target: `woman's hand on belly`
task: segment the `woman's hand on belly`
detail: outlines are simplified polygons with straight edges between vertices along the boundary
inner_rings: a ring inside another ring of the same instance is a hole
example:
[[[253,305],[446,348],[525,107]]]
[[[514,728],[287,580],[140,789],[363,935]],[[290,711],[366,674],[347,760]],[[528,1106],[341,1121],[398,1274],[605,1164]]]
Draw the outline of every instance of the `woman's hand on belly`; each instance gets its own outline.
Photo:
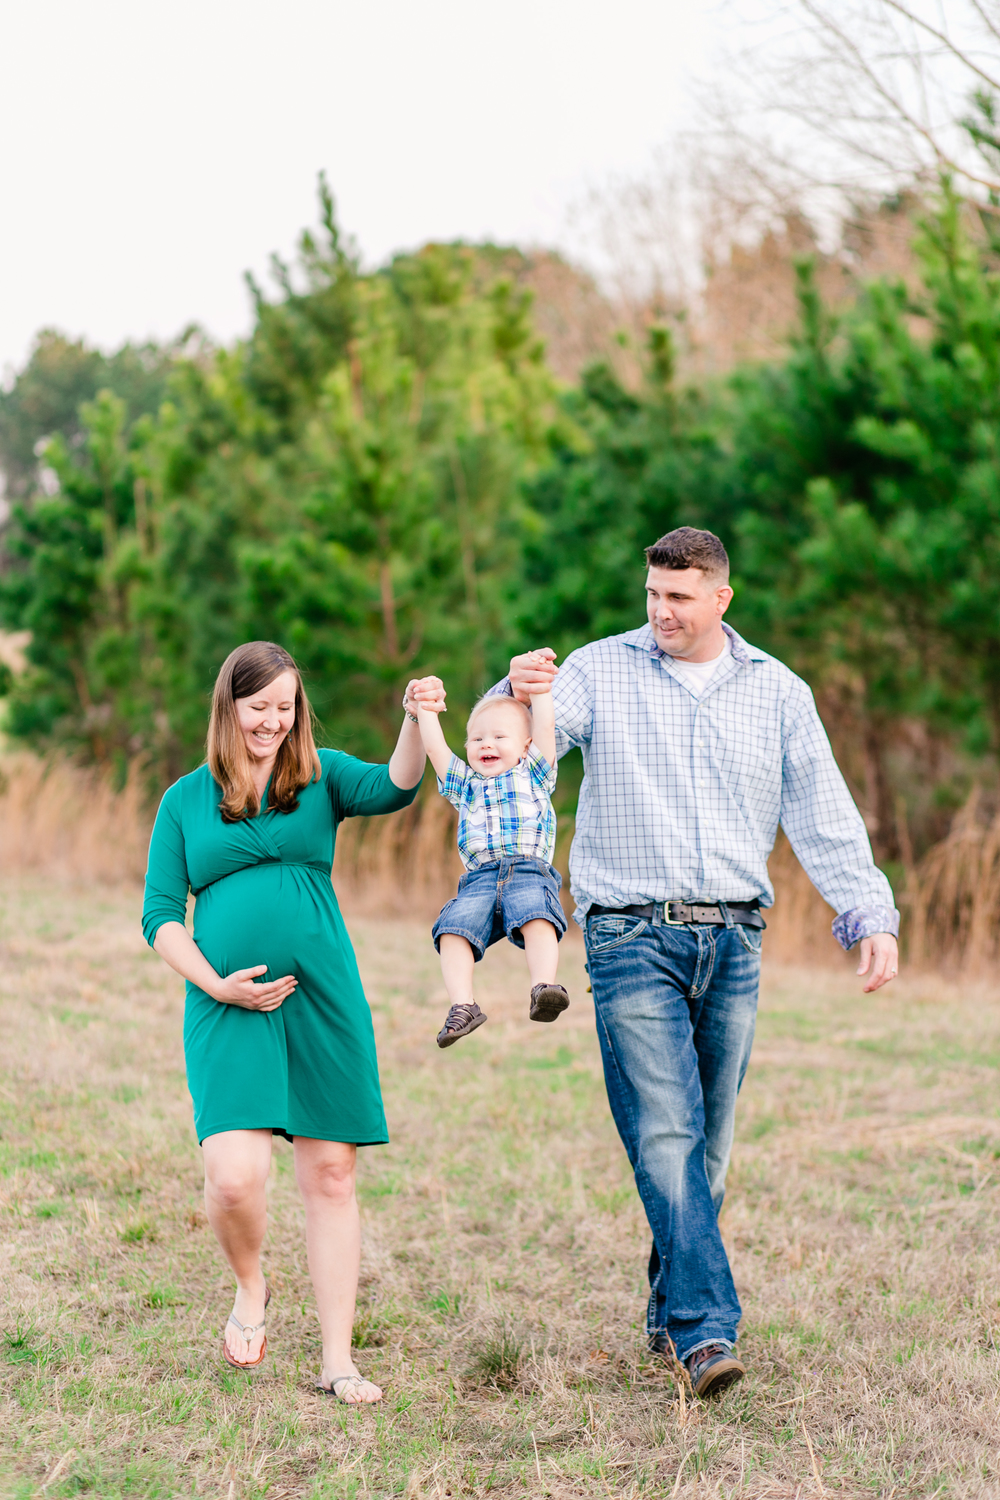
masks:
[[[262,984],[255,983],[254,978],[266,972],[268,966],[264,964],[238,969],[224,977],[215,970],[182,924],[174,921],[162,924],[154,940],[154,949],[173,969],[219,1002],[234,1005],[254,1011],[272,1011],[278,1008],[297,986],[297,978],[290,975]]]
[[[267,972],[267,965],[260,965],[235,971],[226,978],[219,977],[216,984],[209,991],[213,998],[222,1003],[236,1005],[249,1010],[267,1012],[277,1009],[296,987],[299,980],[293,976],[286,976],[263,984],[254,982],[255,977]]]

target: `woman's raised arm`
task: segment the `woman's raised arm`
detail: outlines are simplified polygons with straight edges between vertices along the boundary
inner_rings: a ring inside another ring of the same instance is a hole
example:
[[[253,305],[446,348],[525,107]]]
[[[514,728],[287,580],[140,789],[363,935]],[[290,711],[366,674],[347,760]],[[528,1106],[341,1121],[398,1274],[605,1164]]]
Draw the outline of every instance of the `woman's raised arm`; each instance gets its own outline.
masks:
[[[426,757],[418,725],[415,719],[417,706],[410,699],[411,682],[408,686],[403,700],[405,715],[393,753],[388,763],[389,775],[393,784],[401,790],[410,790],[418,785],[423,775]]]

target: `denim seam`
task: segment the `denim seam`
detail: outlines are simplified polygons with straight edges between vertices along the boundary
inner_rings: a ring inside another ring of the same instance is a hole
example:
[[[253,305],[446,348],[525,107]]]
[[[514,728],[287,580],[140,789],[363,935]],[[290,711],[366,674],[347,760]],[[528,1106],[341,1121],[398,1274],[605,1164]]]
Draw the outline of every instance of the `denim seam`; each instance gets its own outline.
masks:
[[[634,929],[609,943],[593,946],[588,938],[586,942],[588,956],[598,956],[619,949],[632,941],[650,928],[650,923],[644,919],[640,919],[639,924]]]
[[[715,934],[700,927],[697,931],[699,952],[694,981],[689,992],[689,998],[696,999],[704,995],[711,981],[716,951],[715,944]],[[706,961],[704,955],[707,946],[708,952],[706,971],[702,979],[702,964]]]
[[[476,956],[476,961],[481,961],[485,953],[485,949],[480,952],[478,935],[472,934],[468,929],[449,928],[438,932],[438,940],[445,935],[458,935],[468,941]]]

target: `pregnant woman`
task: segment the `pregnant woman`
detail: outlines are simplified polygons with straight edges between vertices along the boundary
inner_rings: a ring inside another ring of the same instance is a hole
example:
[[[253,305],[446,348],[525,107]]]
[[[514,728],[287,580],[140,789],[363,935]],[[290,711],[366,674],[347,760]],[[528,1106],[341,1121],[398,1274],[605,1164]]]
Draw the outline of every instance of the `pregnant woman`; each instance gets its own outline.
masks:
[[[198,1138],[203,1148],[207,1216],[236,1279],[235,1307],[224,1332],[223,1357],[236,1368],[251,1369],[264,1360],[266,1290],[259,1260],[266,1224],[265,1190],[274,1133],[293,1141],[295,1174],[305,1205],[308,1260],[319,1312],[324,1354],[318,1389],[350,1404],[377,1402],[383,1393],[356,1370],[351,1347],[360,1253],[360,1222],[355,1193],[356,1147],[387,1142],[371,1016],[331,881],[336,829],[344,817],[388,813],[413,801],[426,759],[416,722],[407,714],[389,765],[365,763],[343,753],[314,747],[309,704],[292,656],[272,642],[251,642],[230,653],[215,684],[205,764],[170,787],[161,801],[151,840],[143,916],[144,934],[157,953],[187,981],[183,1045]],[[193,939],[184,923],[189,889],[195,896]]]

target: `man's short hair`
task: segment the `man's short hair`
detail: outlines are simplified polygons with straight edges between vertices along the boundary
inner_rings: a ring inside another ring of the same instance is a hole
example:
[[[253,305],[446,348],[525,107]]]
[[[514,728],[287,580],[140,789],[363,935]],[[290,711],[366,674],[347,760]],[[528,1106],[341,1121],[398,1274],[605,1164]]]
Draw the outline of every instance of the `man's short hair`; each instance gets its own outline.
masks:
[[[729,559],[723,544],[716,535],[708,531],[684,526],[669,532],[645,549],[647,566],[677,570],[695,568],[704,572],[707,577],[729,580]]]
[[[497,693],[483,695],[474,705],[467,720],[466,737],[470,737],[473,723],[478,714],[487,709],[501,708],[510,710],[519,714],[523,726],[530,739],[532,732],[532,717],[530,709],[518,699],[506,694]]]

